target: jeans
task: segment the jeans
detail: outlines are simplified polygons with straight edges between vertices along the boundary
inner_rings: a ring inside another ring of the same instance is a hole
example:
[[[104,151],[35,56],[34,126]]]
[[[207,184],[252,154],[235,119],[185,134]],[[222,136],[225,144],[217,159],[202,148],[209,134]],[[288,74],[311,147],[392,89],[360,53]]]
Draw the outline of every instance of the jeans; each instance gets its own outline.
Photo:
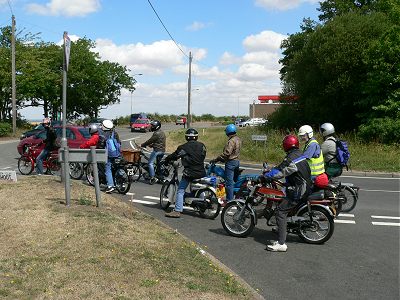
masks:
[[[229,201],[233,199],[234,197],[234,177],[235,169],[239,168],[239,160],[230,160],[225,163],[225,176],[226,200]]]
[[[43,161],[48,155],[50,151],[45,148],[45,150],[44,148],[36,159],[36,168],[37,174],[43,174]]]
[[[174,210],[178,212],[182,212],[183,211],[183,207],[185,191],[188,186],[190,182],[189,180],[184,177],[183,176],[180,182],[179,181],[178,189],[176,197],[175,208]]]
[[[114,162],[114,160],[115,158],[108,157],[108,160],[106,164],[105,165],[105,175],[108,188],[109,187],[114,187],[114,182],[112,172],[112,165]]]
[[[154,177],[155,175],[154,167],[154,163],[158,155],[164,155],[164,152],[160,151],[153,151],[150,156],[149,158],[148,165],[149,169],[149,173],[150,177]],[[157,175],[159,175],[158,173]],[[158,172],[159,174],[159,171]]]
[[[286,198],[282,200],[282,201],[279,205],[276,211],[276,220],[278,228],[278,241],[281,245],[285,244],[287,233],[287,216],[291,209],[297,205],[297,203],[290,200]]]

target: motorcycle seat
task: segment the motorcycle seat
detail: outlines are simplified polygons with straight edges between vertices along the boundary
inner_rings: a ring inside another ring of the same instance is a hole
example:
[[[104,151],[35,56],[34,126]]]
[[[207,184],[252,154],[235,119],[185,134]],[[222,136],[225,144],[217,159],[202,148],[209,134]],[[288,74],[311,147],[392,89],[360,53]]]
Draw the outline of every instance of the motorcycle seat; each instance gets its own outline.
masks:
[[[307,197],[309,201],[310,200],[323,200],[325,195],[323,190],[319,190],[319,191],[314,192]]]

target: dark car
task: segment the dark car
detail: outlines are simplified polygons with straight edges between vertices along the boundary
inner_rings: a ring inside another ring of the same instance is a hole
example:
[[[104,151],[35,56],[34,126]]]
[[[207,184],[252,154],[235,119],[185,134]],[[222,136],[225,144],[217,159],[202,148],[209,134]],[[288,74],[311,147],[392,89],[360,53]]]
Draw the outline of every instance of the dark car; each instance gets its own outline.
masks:
[[[67,145],[71,148],[79,148],[80,145],[85,142],[90,138],[90,134],[88,128],[86,127],[72,125],[68,125],[66,128]],[[17,146],[17,150],[20,155],[25,151],[28,145],[33,145],[41,143],[46,137],[46,130],[42,130],[36,134],[26,138],[22,139]],[[62,126],[55,126],[54,128],[58,138],[62,137]]]

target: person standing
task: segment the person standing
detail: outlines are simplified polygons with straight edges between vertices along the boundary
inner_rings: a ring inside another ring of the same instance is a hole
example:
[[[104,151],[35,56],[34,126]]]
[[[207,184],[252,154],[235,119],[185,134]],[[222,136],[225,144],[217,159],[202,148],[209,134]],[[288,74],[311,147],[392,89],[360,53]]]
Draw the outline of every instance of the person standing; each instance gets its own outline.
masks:
[[[104,133],[105,141],[105,146],[107,150],[108,155],[108,159],[105,165],[105,173],[107,185],[106,193],[111,193],[115,190],[114,181],[112,173],[112,164],[114,163],[115,159],[121,157],[120,149],[121,147],[121,142],[118,133],[114,129],[114,123],[110,120],[104,120],[102,123],[102,129]]]
[[[286,156],[282,162],[271,170],[260,177],[260,181],[272,182],[272,179],[277,179],[286,178],[286,184],[285,197],[279,205],[276,211],[276,216],[278,236],[278,241],[274,241],[272,245],[268,245],[266,250],[276,252],[286,252],[287,250],[286,240],[287,232],[287,215],[297,204],[308,196],[312,189],[311,172],[307,159],[299,149],[299,142],[296,136],[292,135],[288,135],[283,138],[282,145],[283,149],[286,153]]]
[[[45,129],[46,133],[46,139],[42,141],[45,145],[45,147],[44,148],[36,159],[36,167],[37,175],[43,175],[43,160],[46,159],[50,152],[56,149],[55,142],[57,138],[57,136],[52,126],[51,127],[51,122],[49,118],[44,118],[42,124]]]
[[[151,185],[157,182],[157,178],[154,176],[156,175],[154,169],[154,163],[158,157],[163,157],[166,147],[166,137],[165,133],[161,129],[161,122],[157,120],[151,122],[151,130],[153,133],[150,139],[145,142],[141,144],[141,147],[145,147],[149,146],[154,149],[150,155],[148,163],[149,169],[150,180],[149,181]],[[158,166],[157,171],[158,172],[157,177],[160,179],[162,175],[158,173],[160,169]]]
[[[237,130],[235,124],[230,124],[225,127],[225,132],[228,138],[228,140],[224,148],[222,153],[215,159],[210,162],[215,163],[220,161],[225,163],[225,178],[226,200],[227,202],[231,201],[234,197],[234,176],[236,171],[237,173],[240,165],[239,158],[241,146],[241,139],[236,135]]]
[[[328,183],[328,178],[325,173],[323,153],[322,154],[321,148],[318,142],[315,138],[313,134],[313,130],[311,126],[307,125],[304,125],[299,128],[298,134],[300,138],[305,144],[303,150],[304,155],[307,159],[311,170],[311,178],[317,188],[324,188]]]
[[[185,135],[186,143],[179,146],[176,151],[166,157],[164,162],[168,163],[180,159],[184,168],[182,177],[179,183],[178,190],[176,196],[175,207],[172,211],[165,214],[166,217],[179,218],[183,210],[184,196],[186,189],[192,180],[201,178],[207,175],[206,174],[204,166],[204,162],[206,155],[206,148],[204,144],[198,141],[198,132],[192,128],[186,129]]]

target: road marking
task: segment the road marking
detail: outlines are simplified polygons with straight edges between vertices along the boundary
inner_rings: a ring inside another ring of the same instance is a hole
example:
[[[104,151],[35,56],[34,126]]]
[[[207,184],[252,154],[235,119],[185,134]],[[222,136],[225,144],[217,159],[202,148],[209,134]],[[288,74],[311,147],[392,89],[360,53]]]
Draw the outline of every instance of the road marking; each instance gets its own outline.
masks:
[[[378,216],[372,215],[371,218],[382,219],[393,219],[400,220],[400,217],[388,216]]]
[[[141,200],[136,199],[130,199],[129,201],[131,202],[143,204],[152,205],[156,205],[159,204],[154,202]]]
[[[147,199],[156,200],[160,200],[160,197],[148,196],[144,196],[143,198]]]
[[[334,219],[334,223],[338,223],[349,224],[355,224],[355,221],[353,220],[346,220]]]
[[[360,191],[373,192],[380,192],[395,193],[400,193],[400,191],[396,191],[384,190],[372,190],[360,189]]]
[[[1,170],[11,169],[11,167],[4,167],[0,169],[3,169]]]
[[[350,217],[354,218],[354,214],[339,213],[339,216],[342,217]]]
[[[396,223],[384,222],[372,222],[371,221],[372,225],[385,226],[396,226],[400,227],[400,223]]]
[[[121,140],[122,142],[134,140],[140,138],[138,137],[132,137],[134,138],[126,139]]]

